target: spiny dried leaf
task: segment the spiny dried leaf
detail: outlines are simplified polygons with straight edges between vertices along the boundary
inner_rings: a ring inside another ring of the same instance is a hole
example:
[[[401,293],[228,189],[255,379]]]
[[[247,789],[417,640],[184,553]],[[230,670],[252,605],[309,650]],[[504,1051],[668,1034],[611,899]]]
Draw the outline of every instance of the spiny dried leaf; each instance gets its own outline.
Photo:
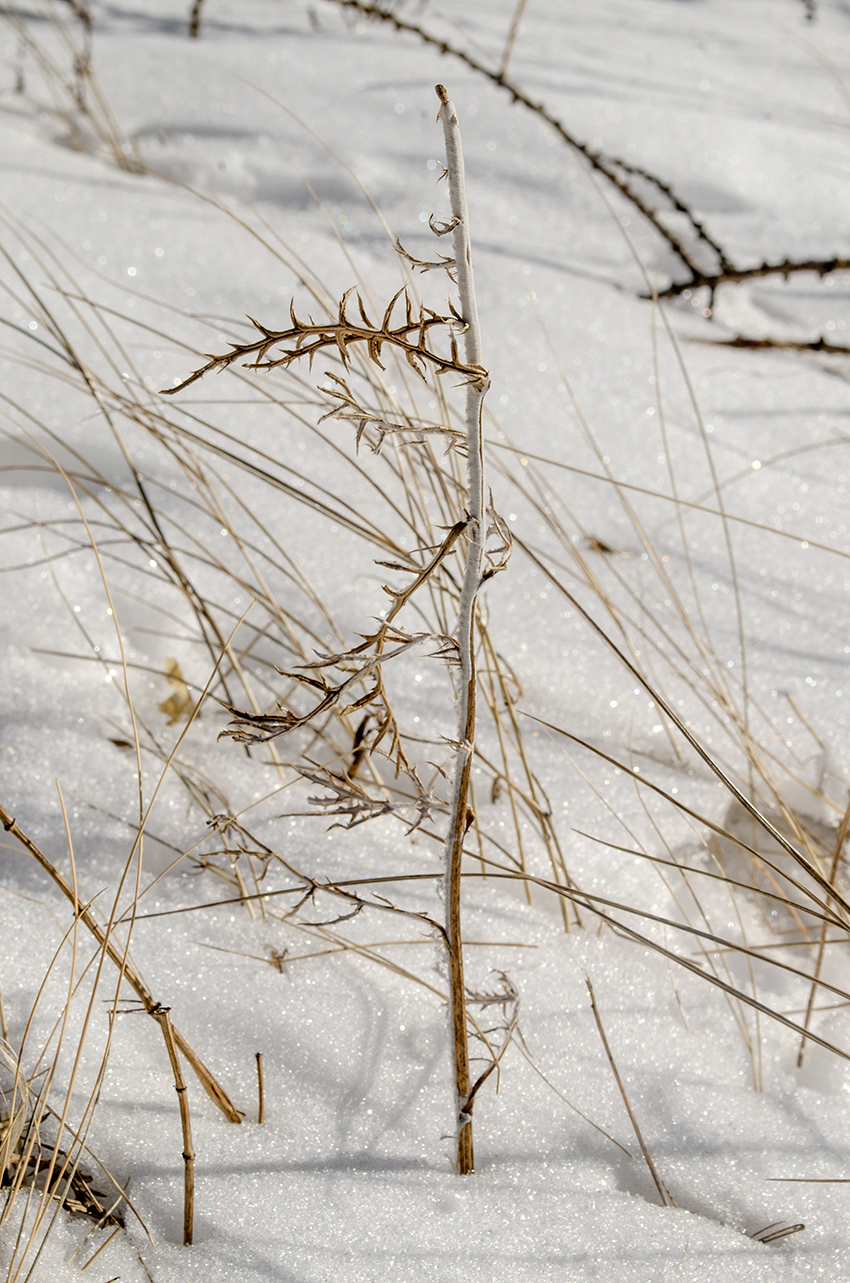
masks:
[[[317,352],[334,349],[347,368],[350,360],[349,345],[365,343],[369,359],[382,368],[382,346],[387,343],[404,353],[413,368],[420,374],[430,364],[439,374],[451,370],[470,377],[487,377],[482,367],[465,364],[459,359],[456,344],[452,343],[452,354],[448,359],[427,345],[428,332],[435,327],[449,327],[464,323],[450,303],[451,316],[443,316],[423,308],[415,311],[407,291],[403,288],[395,294],[385,311],[380,328],[370,324],[358,295],[358,305],[363,324],[353,322],[347,317],[346,306],[352,290],[347,291],[340,301],[337,320],[319,324],[301,321],[290,302],[291,329],[274,331],[253,318],[248,318],[261,337],[252,341],[233,344],[227,353],[207,355],[206,363],[173,388],[161,390],[164,395],[171,395],[185,389],[209,372],[224,369],[240,360],[249,369],[285,368],[306,355],[310,367]],[[400,295],[405,295],[405,319],[401,325],[392,326],[393,311]],[[270,356],[271,348],[283,349],[278,357]]]
[[[396,251],[403,257],[416,269],[423,273],[436,269],[443,268],[453,281],[457,280],[454,271],[456,264],[454,257],[440,254],[437,260],[420,260],[407,251],[398,237],[395,243]]]
[[[459,225],[462,220],[455,217],[443,223],[438,223],[433,214],[429,216],[429,226],[431,230],[437,237],[441,237],[450,233]],[[448,171],[444,170],[442,177],[447,176]]]

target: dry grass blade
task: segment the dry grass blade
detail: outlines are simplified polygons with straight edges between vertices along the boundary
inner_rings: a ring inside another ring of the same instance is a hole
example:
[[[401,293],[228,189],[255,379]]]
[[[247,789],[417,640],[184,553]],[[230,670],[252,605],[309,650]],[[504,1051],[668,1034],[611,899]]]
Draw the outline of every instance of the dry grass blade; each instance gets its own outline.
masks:
[[[658,707],[683,736],[691,747],[728,790],[739,804],[771,837],[818,885],[828,896],[832,896],[841,908],[850,916],[850,902],[830,885],[828,878],[814,865],[809,857],[795,847],[758,808],[699,741],[661,693],[650,683],[645,675],[623,652],[606,632],[598,624],[578,600],[523,541],[516,541],[533,563],[543,570],[558,590],[617,657],[622,664],[650,695]],[[545,722],[553,730],[560,729]]]
[[[658,1172],[656,1165],[647,1147],[608,1041],[596,1000],[594,989],[590,978],[586,974],[585,979],[596,1024],[606,1055],[646,1164],[659,1195],[662,1205],[666,1207],[675,1207],[676,1203]]]
[[[803,1023],[804,1030],[810,1026],[820,976],[826,951],[828,926],[825,919],[821,925],[821,929],[817,955],[811,988]],[[850,827],[850,796],[848,796],[848,803],[836,839],[829,879],[830,884],[834,885],[838,876],[839,866]],[[803,1065],[806,1037],[801,1040],[797,1058],[798,1069]]]

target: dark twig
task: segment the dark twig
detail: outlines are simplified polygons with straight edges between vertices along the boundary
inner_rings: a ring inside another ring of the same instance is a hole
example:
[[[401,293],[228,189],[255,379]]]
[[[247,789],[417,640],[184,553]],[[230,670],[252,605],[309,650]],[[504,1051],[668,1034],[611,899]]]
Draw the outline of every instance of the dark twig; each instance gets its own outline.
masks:
[[[723,346],[754,350],[789,350],[819,352],[842,355],[850,355],[850,345],[834,344],[820,337],[816,340],[786,340],[770,338],[753,338],[737,335],[727,339],[697,339],[693,341],[715,346]]]
[[[258,1086],[258,1116],[257,1120],[259,1125],[263,1125],[265,1118],[264,1083],[262,1057],[262,1052],[255,1052],[257,1070]]]
[[[194,0],[191,11],[189,25],[189,36],[193,38],[199,38],[201,31],[201,13],[203,4],[203,0]]]
[[[691,280],[673,283],[664,290],[657,293],[659,298],[673,297],[704,287],[708,288],[712,295],[721,284],[736,283],[765,276],[781,275],[787,279],[790,275],[805,272],[813,272],[822,277],[835,271],[850,270],[850,258],[834,256],[826,259],[794,260],[789,259],[773,264],[764,262],[749,268],[735,268],[731,266],[714,275],[696,272]]]
[[[673,283],[657,297],[675,297],[688,290],[708,287],[713,305],[714,293],[720,285],[765,276],[811,271],[823,276],[837,270],[850,269],[850,260],[838,256],[819,260],[793,261],[788,259],[778,264],[761,263],[751,268],[737,268],[692,209],[676,194],[671,184],[643,168],[599,151],[573,135],[544,104],[535,100],[508,78],[504,69],[493,70],[467,52],[430,33],[417,23],[403,19],[394,11],[364,0],[327,0],[343,8],[387,24],[399,32],[414,35],[443,54],[454,57],[510,94],[512,99],[541,117],[567,145],[582,156],[619,191],[622,196],[649,221],[687,270],[688,279]],[[656,209],[631,180],[638,180],[649,185],[671,205],[670,210],[686,219],[698,245],[716,255],[719,270],[714,273],[704,271],[686,243],[662,221],[663,210]],[[815,16],[814,0],[803,0],[810,20]]]
[[[502,72],[491,69],[470,54],[429,33],[418,24],[401,18],[393,11],[363,0],[327,0],[347,10],[353,10],[368,18],[387,23],[397,31],[414,35],[443,54],[454,57],[510,94],[513,101],[521,104],[541,117],[569,147],[583,156],[597,172],[601,173],[655,228],[687,269],[692,281],[702,276],[702,270],[690,251],[678,235],[664,225],[659,214],[627,179],[626,175],[642,179],[654,187],[670,201],[675,211],[685,216],[700,243],[717,255],[722,271],[729,265],[725,255],[690,209],[675,194],[670,185],[648,172],[614,157],[608,157],[574,136],[542,103],[536,101]]]

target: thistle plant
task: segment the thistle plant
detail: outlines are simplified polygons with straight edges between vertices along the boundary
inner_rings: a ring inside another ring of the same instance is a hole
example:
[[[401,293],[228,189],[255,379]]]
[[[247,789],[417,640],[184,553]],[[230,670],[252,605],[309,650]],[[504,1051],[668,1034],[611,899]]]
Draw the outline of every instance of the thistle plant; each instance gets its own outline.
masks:
[[[449,1016],[456,1112],[457,1169],[462,1175],[473,1171],[472,1108],[478,1090],[497,1064],[492,1059],[473,1084],[470,1069],[460,894],[464,838],[475,817],[470,805],[470,783],[476,731],[476,641],[478,596],[484,582],[505,566],[512,546],[508,527],[487,499],[482,436],[482,408],[490,377],[482,362],[481,338],[474,286],[462,150],[457,115],[444,86],[436,86],[444,135],[451,216],[445,223],[429,222],[435,236],[452,236],[454,253],[429,261],[416,259],[397,243],[398,254],[415,269],[444,270],[457,287],[459,307],[450,302],[444,313],[414,303],[405,287],[392,297],[378,323],[371,318],[360,294],[352,289],[343,294],[334,320],[302,319],[291,302],[288,328],[273,328],[249,317],[257,335],[213,355],[167,394],[179,393],[208,374],[238,364],[257,371],[288,369],[305,361],[311,370],[318,355],[330,356],[340,362],[343,373],[325,372],[321,390],[329,407],[325,416],[354,424],[358,449],[364,440],[378,453],[388,437],[410,449],[439,438],[465,461],[465,481],[461,484],[462,512],[421,563],[379,562],[383,567],[415,575],[404,587],[384,586],[393,604],[359,644],[296,666],[283,674],[308,697],[307,707],[286,701],[266,712],[226,705],[233,720],[223,733],[244,744],[269,742],[294,731],[316,727],[331,713],[341,720],[361,715],[349,764],[333,768],[306,760],[291,765],[297,775],[327,791],[309,799],[314,814],[337,816],[346,829],[395,811],[406,813],[410,831],[437,812],[449,815],[444,841],[444,922],[437,927],[447,955]],[[422,646],[447,663],[455,676],[458,730],[449,743],[453,756],[447,800],[423,784],[417,766],[406,750],[384,678],[385,666]],[[455,375],[465,392],[464,427],[422,422],[400,415],[396,421],[366,402],[349,375],[357,361],[384,370],[388,352],[405,363],[422,381]],[[407,630],[397,620],[413,596],[442,577],[441,591],[457,602],[457,621],[453,631]],[[357,778],[364,757],[371,759],[380,750],[408,786],[398,802],[372,770],[379,797]],[[446,568],[460,554],[460,573]]]

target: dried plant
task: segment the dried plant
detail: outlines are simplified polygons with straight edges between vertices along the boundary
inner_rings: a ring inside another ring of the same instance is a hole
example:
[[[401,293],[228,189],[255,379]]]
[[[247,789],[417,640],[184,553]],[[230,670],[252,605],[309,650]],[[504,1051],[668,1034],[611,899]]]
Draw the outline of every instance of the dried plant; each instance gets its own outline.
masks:
[[[399,290],[387,306],[379,327],[367,316],[360,294],[356,295],[360,321],[351,321],[346,311],[352,288],[340,300],[337,321],[329,323],[298,320],[292,303],[290,307],[291,329],[275,331],[248,317],[262,337],[253,341],[234,345],[227,353],[209,357],[209,361],[172,389],[164,389],[163,394],[172,395],[184,390],[206,374],[241,361],[247,368],[268,370],[288,367],[306,356],[311,369],[316,353],[330,349],[337,353],[346,369],[350,366],[350,348],[356,344],[365,344],[370,362],[385,370],[381,359],[384,345],[400,352],[416,374],[423,378],[429,366],[440,374],[454,372],[468,379],[480,378],[485,373],[480,365],[465,364],[459,359],[454,330],[464,331],[466,324],[452,307],[450,316],[442,316],[422,306],[416,314],[406,289]],[[441,355],[427,342],[429,333],[435,326],[449,330],[450,355]],[[393,312],[398,299],[404,295],[404,319],[399,325],[392,326]],[[280,354],[270,358],[267,353],[276,346],[282,349]],[[249,362],[242,360],[249,355],[255,359]]]
[[[450,302],[447,316],[420,305],[416,312],[404,288],[391,299],[378,326],[370,319],[358,292],[358,322],[346,314],[352,289],[342,297],[335,322],[301,321],[290,304],[291,328],[276,331],[249,317],[260,338],[233,345],[222,355],[210,355],[208,361],[167,393],[180,393],[205,375],[240,362],[253,370],[286,369],[305,358],[310,369],[318,352],[332,351],[348,371],[353,348],[361,347],[369,361],[383,371],[385,347],[399,354],[417,376],[456,374],[466,388],[465,432],[429,424],[428,431],[448,436],[451,447],[463,440],[466,465],[465,518],[454,523],[439,548],[406,589],[384,588],[394,602],[383,623],[358,646],[301,665],[283,675],[317,693],[318,701],[299,713],[288,707],[269,714],[230,708],[235,721],[226,733],[242,743],[266,742],[321,721],[331,711],[342,717],[367,710],[379,727],[369,744],[372,753],[388,735],[387,756],[416,788],[414,829],[438,805],[409,761],[387,694],[383,674],[387,663],[426,643],[437,644],[432,654],[458,667],[458,724],[445,851],[446,921],[450,1004],[457,1099],[458,1169],[462,1175],[473,1170],[471,1107],[475,1091],[470,1080],[460,898],[464,838],[474,817],[468,805],[476,736],[476,626],[478,593],[484,582],[505,567],[512,545],[506,522],[486,502],[481,410],[490,379],[482,363],[480,328],[475,300],[462,152],[456,113],[443,86],[437,86],[446,147],[446,171],[451,201],[451,221],[431,228],[439,236],[452,233],[455,253],[432,264],[414,260],[416,268],[442,266],[458,284],[460,312]],[[453,635],[403,631],[392,621],[438,571],[461,538],[467,550],[458,595],[458,620]],[[374,796],[345,774],[298,765],[298,773],[332,791],[312,801],[321,813],[345,816],[349,828],[392,811],[392,801]],[[331,375],[332,408],[328,413],[356,423],[358,447],[367,427],[378,429],[377,451],[388,433],[406,431],[406,426],[389,424],[362,405],[344,379]],[[448,334],[449,354],[438,352],[429,338],[436,328]],[[393,325],[394,307],[404,295],[404,320]],[[463,335],[466,357],[460,359],[455,333]],[[409,569],[401,563],[389,563],[392,569]]]

